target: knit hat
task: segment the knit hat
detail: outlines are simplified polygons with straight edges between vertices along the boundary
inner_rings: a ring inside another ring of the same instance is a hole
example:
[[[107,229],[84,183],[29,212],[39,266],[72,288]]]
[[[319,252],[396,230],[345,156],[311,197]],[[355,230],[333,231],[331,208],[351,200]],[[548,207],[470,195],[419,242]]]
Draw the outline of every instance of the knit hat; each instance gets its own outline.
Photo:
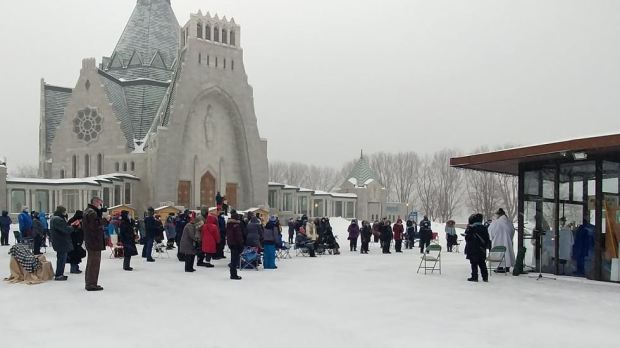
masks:
[[[505,211],[501,208],[500,207],[496,213],[496,215],[500,216],[505,215],[506,215]]]

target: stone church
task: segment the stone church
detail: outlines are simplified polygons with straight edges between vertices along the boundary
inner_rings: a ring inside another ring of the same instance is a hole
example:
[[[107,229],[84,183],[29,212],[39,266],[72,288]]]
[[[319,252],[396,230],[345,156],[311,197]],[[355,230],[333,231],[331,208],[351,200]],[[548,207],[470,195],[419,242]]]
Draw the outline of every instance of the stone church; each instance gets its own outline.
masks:
[[[41,82],[41,104],[39,169],[41,177],[53,179],[90,177],[114,173],[127,173],[139,178],[132,195],[131,204],[140,210],[163,203],[192,208],[215,205],[214,198],[217,191],[227,196],[232,207],[243,209],[267,204],[268,176],[267,140],[260,138],[253,103],[253,92],[244,69],[240,27],[231,19],[201,13],[191,14],[190,19],[184,26],[180,26],[168,0],[138,0],[135,8],[114,50],[97,64],[94,58],[83,59],[78,81],[73,88],[60,87]]]

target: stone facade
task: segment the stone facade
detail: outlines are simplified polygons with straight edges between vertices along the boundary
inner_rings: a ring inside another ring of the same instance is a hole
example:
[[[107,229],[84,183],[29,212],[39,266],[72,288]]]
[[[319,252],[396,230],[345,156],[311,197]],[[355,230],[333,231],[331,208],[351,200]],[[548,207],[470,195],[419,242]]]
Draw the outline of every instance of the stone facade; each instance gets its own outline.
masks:
[[[217,191],[227,196],[230,204],[239,209],[266,205],[268,173],[267,142],[259,136],[253,102],[253,91],[247,80],[240,43],[240,28],[234,21],[202,14],[192,14],[187,24],[180,28],[168,0],[138,0],[133,13],[111,57],[104,57],[98,66],[93,58],[84,59],[77,83],[73,89],[41,84],[40,175],[46,178],[78,178],[117,172],[131,174],[141,179],[135,185],[134,206],[139,210],[165,202],[191,208],[214,205],[214,198]]]

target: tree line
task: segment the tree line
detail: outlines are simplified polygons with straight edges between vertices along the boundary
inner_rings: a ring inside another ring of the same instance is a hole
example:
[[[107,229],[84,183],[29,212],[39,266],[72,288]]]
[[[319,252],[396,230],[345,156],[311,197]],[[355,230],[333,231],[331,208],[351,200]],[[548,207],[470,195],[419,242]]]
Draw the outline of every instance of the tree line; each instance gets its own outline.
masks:
[[[464,216],[469,212],[480,212],[489,220],[500,206],[504,209],[508,217],[514,220],[517,212],[517,178],[512,176],[450,168],[449,163],[450,158],[461,155],[457,150],[445,149],[432,154],[422,155],[412,151],[408,152],[390,153],[380,152],[366,156],[377,178],[383,185],[387,192],[388,202],[409,203],[409,206],[426,215],[434,221],[444,222],[455,217]],[[352,170],[357,160],[353,160],[344,164],[340,169],[324,166],[317,166],[296,162],[272,161],[269,165],[269,175],[270,181],[317,190],[330,191],[339,188]],[[475,152],[487,152],[486,148],[480,148]]]

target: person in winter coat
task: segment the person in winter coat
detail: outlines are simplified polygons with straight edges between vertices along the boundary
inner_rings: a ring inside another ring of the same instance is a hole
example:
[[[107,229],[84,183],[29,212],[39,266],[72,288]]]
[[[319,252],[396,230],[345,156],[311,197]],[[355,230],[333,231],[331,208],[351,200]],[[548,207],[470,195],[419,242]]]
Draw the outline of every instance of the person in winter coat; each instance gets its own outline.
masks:
[[[447,249],[448,253],[453,251],[453,246],[457,244],[457,235],[455,227],[455,221],[451,220],[450,220],[446,222],[445,230],[447,245]]]
[[[224,213],[222,212],[221,211],[217,218],[218,222],[218,229],[220,236],[220,241],[217,246],[217,250],[215,258],[216,260],[220,259],[224,259],[227,257],[224,255],[224,251],[226,244],[226,218]]]
[[[501,263],[496,271],[499,273],[506,273],[510,272],[510,267],[513,267],[515,263],[515,256],[513,243],[515,231],[513,223],[508,218],[504,210],[501,207],[496,214],[497,218],[491,224],[488,229],[491,241],[492,241],[492,247],[498,246],[502,246],[506,247],[505,259],[502,265]]]
[[[186,225],[189,221],[189,210],[185,210],[183,213],[178,215],[176,220],[175,223],[176,234],[175,241],[177,245],[177,257],[179,261],[183,262],[183,255],[180,251],[179,249],[180,243],[184,229]]]
[[[348,228],[348,239],[350,242],[350,251],[352,252],[357,250],[357,241],[360,234],[360,229],[356,219],[353,219],[350,224]]]
[[[11,227],[12,221],[9,215],[8,211],[2,211],[2,215],[0,217],[0,230],[1,234],[0,243],[1,246],[8,246],[9,244],[9,235]]]
[[[105,250],[106,246],[105,234],[103,230],[104,224],[102,214],[103,201],[99,197],[94,197],[84,212],[84,217],[82,221],[82,226],[84,233],[84,242],[87,252],[87,263],[85,273],[85,289],[88,291],[100,291],[104,289],[98,283],[101,260],[101,251]]]
[[[372,227],[371,227],[369,222],[364,220],[363,222],[362,220],[361,239],[361,253],[364,254],[368,254],[369,248],[369,244],[371,240],[372,236]]]
[[[135,242],[134,226],[135,224],[133,220],[129,216],[129,212],[124,209],[121,213],[119,231],[119,236],[120,240],[123,245],[124,258],[123,263],[123,269],[126,271],[133,271],[133,268],[131,266],[131,256],[138,256],[137,248]]]
[[[83,247],[84,239],[84,235],[82,227],[83,211],[77,210],[73,217],[68,220],[68,225],[72,228],[71,239],[73,250],[68,253],[67,263],[71,264],[70,265],[70,273],[75,274],[80,274],[83,272],[79,269],[79,265],[84,257],[86,256],[86,252]]]
[[[218,191],[215,198],[217,210],[220,211],[222,211],[224,200],[224,198],[219,191]]]
[[[315,242],[318,240],[319,236],[317,232],[320,221],[317,217],[313,222],[310,222],[306,224],[306,230],[305,228],[306,236],[306,237],[310,239],[311,241]]]
[[[19,231],[14,231],[16,239],[20,244],[26,238],[32,238],[31,234],[33,222],[27,206],[24,206],[21,212],[18,217]]]
[[[402,244],[404,232],[404,227],[401,219],[398,219],[396,224],[394,225],[393,230],[393,235],[395,243],[395,252],[400,253],[402,252]]]
[[[57,260],[54,280],[61,281],[67,280],[67,276],[64,275],[64,271],[68,252],[73,250],[71,239],[71,229],[67,224],[67,220],[66,209],[62,206],[58,206],[50,223],[51,231],[51,236],[53,243],[53,248],[57,254]]]
[[[42,247],[47,247],[46,239],[48,238],[49,234],[49,223],[48,221],[46,212],[42,211],[43,212],[39,212],[39,221],[41,222],[43,229],[44,233],[43,234]]]
[[[260,249],[261,245],[260,242],[263,236],[263,227],[259,219],[255,216],[253,216],[248,224],[246,229],[245,246],[255,247]]]
[[[185,262],[185,272],[195,272],[194,263],[197,251],[197,247],[201,241],[201,230],[204,223],[204,219],[200,214],[194,218],[194,220],[187,224],[184,229],[183,234],[179,248]]]
[[[295,242],[296,248],[304,248],[304,247],[308,249],[309,255],[311,257],[316,257],[315,250],[315,244],[306,234],[305,227],[304,229],[303,224],[299,229],[297,234],[296,237]],[[312,224],[311,222],[309,225]]]
[[[465,250],[466,258],[470,261],[471,267],[471,277],[466,280],[472,282],[478,282],[478,267],[484,282],[488,282],[488,271],[486,265],[486,261],[487,249],[490,249],[491,244],[487,228],[483,223],[483,215],[478,213],[470,216],[469,219],[469,224],[465,232],[465,239],[466,243]]]
[[[152,256],[152,251],[155,239],[159,232],[159,225],[156,220],[154,214],[155,213],[154,208],[150,207],[147,209],[148,215],[144,220],[145,226],[145,243],[144,247],[142,251],[142,258],[146,258],[146,262],[155,262]]]
[[[231,260],[229,264],[230,272],[230,280],[241,280],[241,277],[236,273],[239,266],[240,256],[244,246],[243,233],[241,225],[241,221],[242,217],[234,210],[231,210],[231,219],[228,219],[226,229],[227,231],[226,238],[228,246],[231,252]]]
[[[374,243],[378,243],[381,233],[381,223],[377,220],[376,219],[372,226],[372,230],[373,238]]]
[[[420,240],[420,251],[421,253],[425,253],[426,249],[429,246],[432,239],[432,232],[431,223],[427,216],[424,216],[423,220],[421,221],[419,226]]]
[[[292,245],[294,241],[295,229],[295,222],[293,218],[290,218],[288,222],[288,243]]]
[[[33,210],[31,216],[33,223],[32,227],[33,247],[33,255],[41,255],[41,249],[45,235],[45,231],[43,225],[39,219],[39,213]]]
[[[277,219],[275,216],[271,216],[268,223],[266,224],[263,235],[264,255],[264,269],[277,269],[276,262],[275,264],[276,256],[276,243],[278,239],[279,231],[277,224]]]
[[[175,240],[176,236],[175,217],[175,213],[170,213],[166,220],[164,227],[166,235],[167,242],[166,249],[169,250],[174,249]]]
[[[411,220],[407,220],[406,225],[406,236],[405,245],[406,249],[411,249],[414,247],[415,235],[417,231],[414,230],[414,222]]]
[[[381,230],[380,239],[382,247],[382,250],[383,254],[391,254],[390,249],[391,243],[393,236],[393,234],[391,226],[391,222],[386,219],[385,218],[383,222],[381,225]]]
[[[211,259],[214,259],[217,254],[218,248],[220,241],[220,235],[218,223],[218,219],[215,215],[207,214],[206,222],[201,229],[201,252],[198,257],[198,261],[197,266],[202,266],[213,269],[214,265],[210,263]]]

